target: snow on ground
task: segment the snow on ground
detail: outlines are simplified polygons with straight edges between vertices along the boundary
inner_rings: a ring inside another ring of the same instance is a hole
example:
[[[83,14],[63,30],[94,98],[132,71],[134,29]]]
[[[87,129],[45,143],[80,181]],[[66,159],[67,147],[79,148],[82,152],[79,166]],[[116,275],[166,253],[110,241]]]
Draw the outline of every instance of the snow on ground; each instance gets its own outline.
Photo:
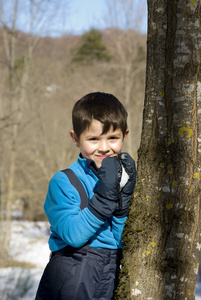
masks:
[[[1,269],[0,270],[0,299],[3,300],[34,300],[35,298],[36,291],[41,277],[42,271],[42,269],[37,268],[31,269],[27,269],[16,267],[5,268]]]
[[[48,245],[48,239],[50,234],[49,227],[49,222],[40,222],[18,221],[12,221],[12,235],[10,247],[10,255],[20,261],[32,263],[40,267],[44,267],[48,261],[50,252]]]
[[[48,246],[49,230],[49,226],[48,222],[40,222],[18,221],[12,221],[12,228],[10,248],[10,254],[14,260],[33,264],[33,268],[12,267],[0,269],[0,300],[34,300],[36,292],[42,273],[49,259],[50,251]]]
[[[12,221],[12,231],[10,247],[10,254],[16,261],[31,263],[35,266],[31,268],[14,267],[4,268],[0,268],[0,300],[34,300],[37,288],[43,271],[49,259],[50,252],[48,246],[49,230],[49,226],[48,222],[39,222],[17,221]],[[195,300],[201,300],[201,278],[198,277],[197,291]]]

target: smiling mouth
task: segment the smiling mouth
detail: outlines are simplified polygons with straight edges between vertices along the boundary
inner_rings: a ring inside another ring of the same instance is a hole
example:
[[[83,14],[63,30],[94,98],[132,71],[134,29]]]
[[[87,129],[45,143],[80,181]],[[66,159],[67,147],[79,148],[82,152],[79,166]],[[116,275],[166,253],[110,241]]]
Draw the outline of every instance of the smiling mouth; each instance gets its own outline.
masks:
[[[110,157],[112,155],[97,155],[97,158],[101,160],[102,160],[107,157]]]

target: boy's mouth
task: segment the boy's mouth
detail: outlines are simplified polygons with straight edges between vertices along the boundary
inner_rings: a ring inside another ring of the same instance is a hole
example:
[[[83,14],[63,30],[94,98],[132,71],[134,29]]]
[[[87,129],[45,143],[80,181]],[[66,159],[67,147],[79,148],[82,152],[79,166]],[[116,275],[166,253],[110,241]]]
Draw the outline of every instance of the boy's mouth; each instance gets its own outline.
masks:
[[[102,160],[107,157],[110,157],[112,155],[97,155],[96,157],[101,160]]]

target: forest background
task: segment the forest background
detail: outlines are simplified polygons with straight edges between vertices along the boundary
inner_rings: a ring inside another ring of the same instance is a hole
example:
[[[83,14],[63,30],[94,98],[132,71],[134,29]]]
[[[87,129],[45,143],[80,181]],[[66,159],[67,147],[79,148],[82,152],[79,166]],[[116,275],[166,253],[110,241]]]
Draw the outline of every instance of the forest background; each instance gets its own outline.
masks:
[[[79,152],[72,143],[69,136],[69,132],[71,128],[71,113],[74,103],[84,95],[90,92],[101,91],[114,94],[126,107],[129,113],[129,123],[130,135],[126,142],[124,150],[129,152],[137,160],[137,151],[140,141],[145,84],[146,46],[146,36],[134,28],[138,17],[133,17],[133,13],[127,14],[124,30],[111,25],[103,30],[92,29],[81,35],[68,34],[58,37],[42,36],[33,32],[31,25],[29,32],[25,33],[17,29],[16,22],[18,16],[16,10],[9,27],[4,22],[1,14],[0,47],[1,79],[0,84],[0,156],[1,164],[0,173],[1,221],[10,220],[10,214],[15,217],[33,221],[46,220],[43,210],[43,205],[49,181],[53,174],[57,171],[67,167],[76,160]],[[30,19],[33,24],[35,20],[33,2],[30,0]],[[111,1],[110,20],[114,20],[116,16],[114,12],[115,1]],[[42,10],[37,10],[37,20],[43,20]]]

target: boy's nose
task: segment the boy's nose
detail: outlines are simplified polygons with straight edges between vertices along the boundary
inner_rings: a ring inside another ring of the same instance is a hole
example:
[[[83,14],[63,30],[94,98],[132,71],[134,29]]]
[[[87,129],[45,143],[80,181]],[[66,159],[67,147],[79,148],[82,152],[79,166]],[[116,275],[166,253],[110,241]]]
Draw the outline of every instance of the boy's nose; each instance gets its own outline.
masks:
[[[99,146],[99,150],[105,152],[109,151],[109,147],[107,141],[104,141],[104,140],[100,142]]]

